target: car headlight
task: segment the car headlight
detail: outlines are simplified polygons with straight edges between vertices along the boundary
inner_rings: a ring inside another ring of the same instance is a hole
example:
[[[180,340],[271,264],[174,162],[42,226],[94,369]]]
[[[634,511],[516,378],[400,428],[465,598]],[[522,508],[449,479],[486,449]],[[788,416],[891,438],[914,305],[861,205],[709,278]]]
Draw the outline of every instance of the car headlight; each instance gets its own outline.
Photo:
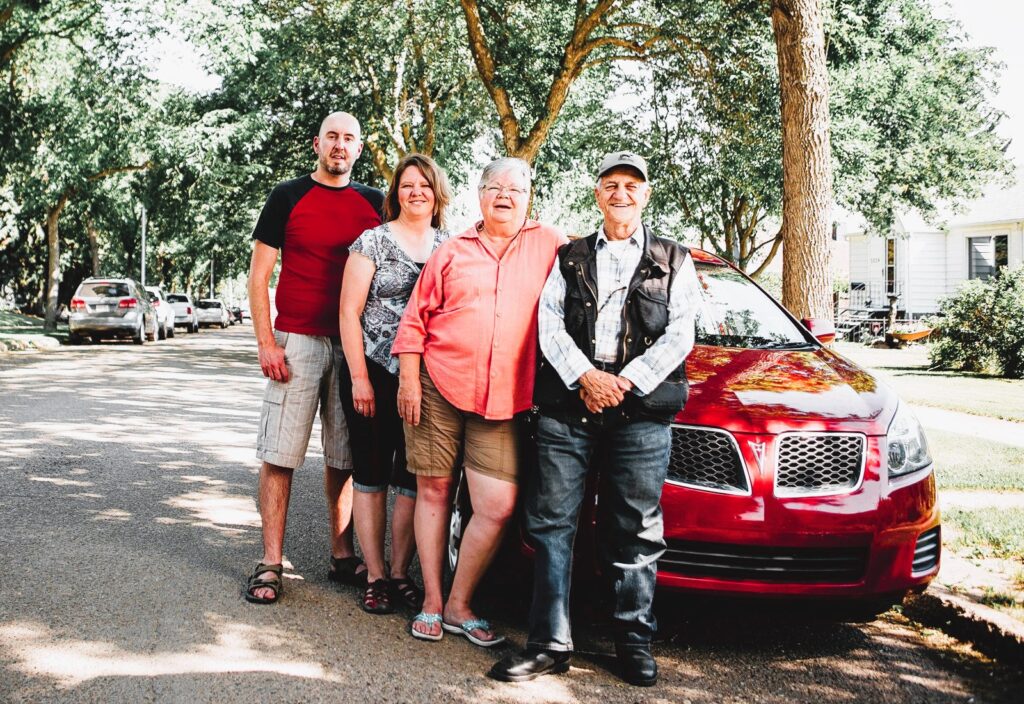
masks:
[[[912,412],[901,403],[890,425],[887,435],[887,459],[889,477],[899,477],[930,466],[932,461],[922,427]]]

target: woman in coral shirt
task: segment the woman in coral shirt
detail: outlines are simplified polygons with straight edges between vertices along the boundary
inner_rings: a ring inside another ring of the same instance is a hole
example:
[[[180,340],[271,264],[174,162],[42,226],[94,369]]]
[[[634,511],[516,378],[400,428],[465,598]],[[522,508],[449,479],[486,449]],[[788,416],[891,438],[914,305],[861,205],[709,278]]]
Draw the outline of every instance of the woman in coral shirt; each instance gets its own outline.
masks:
[[[405,423],[408,467],[418,480],[414,524],[426,592],[422,610],[410,625],[413,637],[439,641],[445,631],[461,635],[478,645],[489,648],[505,640],[471,611],[470,602],[478,582],[493,557],[518,497],[518,451],[513,416],[530,408],[536,361],[538,299],[559,247],[566,239],[559,230],[527,218],[531,182],[529,165],[519,159],[505,157],[486,166],[478,186],[482,221],[439,247],[426,263],[404,314],[391,352],[400,358],[398,409]],[[453,479],[460,447],[464,450],[464,464],[474,513],[461,542],[459,562],[447,603],[442,600],[441,577]]]

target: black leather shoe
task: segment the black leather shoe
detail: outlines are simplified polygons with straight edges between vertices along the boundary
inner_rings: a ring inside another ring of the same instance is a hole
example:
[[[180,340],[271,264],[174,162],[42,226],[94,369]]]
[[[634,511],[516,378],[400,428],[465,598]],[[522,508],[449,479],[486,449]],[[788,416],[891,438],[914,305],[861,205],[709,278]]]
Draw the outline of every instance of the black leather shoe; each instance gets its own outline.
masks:
[[[634,686],[652,686],[656,684],[658,675],[657,663],[651,653],[650,645],[626,645],[616,644],[616,653],[620,666],[622,679]]]
[[[528,649],[518,653],[509,655],[494,665],[487,674],[493,679],[509,682],[520,682],[532,680],[543,675],[568,672],[571,653],[532,649]]]

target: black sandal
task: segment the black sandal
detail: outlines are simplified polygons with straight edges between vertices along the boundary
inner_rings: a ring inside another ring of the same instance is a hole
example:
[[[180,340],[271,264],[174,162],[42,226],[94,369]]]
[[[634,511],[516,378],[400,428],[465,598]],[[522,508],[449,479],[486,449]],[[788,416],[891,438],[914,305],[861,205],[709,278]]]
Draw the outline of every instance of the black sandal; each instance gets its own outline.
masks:
[[[404,607],[418,611],[422,606],[424,594],[421,588],[411,579],[407,577],[398,579],[392,578],[390,581],[390,589],[392,599],[399,603]]]
[[[283,590],[283,585],[281,577],[283,569],[281,564],[268,564],[259,563],[252,574],[248,579],[246,584],[245,599],[251,603],[262,604],[271,604],[277,601]],[[254,592],[262,588],[272,589],[274,593],[272,597],[261,597],[255,596]],[[266,579],[259,576],[266,572],[274,573],[274,577]]]
[[[364,562],[356,556],[341,558],[332,557],[330,559],[330,568],[328,574],[328,579],[337,583],[350,586],[365,587],[367,583],[367,570]]]
[[[364,611],[373,614],[388,614],[394,612],[394,608],[391,603],[388,580],[384,579],[378,579],[368,584],[364,592],[361,604]]]

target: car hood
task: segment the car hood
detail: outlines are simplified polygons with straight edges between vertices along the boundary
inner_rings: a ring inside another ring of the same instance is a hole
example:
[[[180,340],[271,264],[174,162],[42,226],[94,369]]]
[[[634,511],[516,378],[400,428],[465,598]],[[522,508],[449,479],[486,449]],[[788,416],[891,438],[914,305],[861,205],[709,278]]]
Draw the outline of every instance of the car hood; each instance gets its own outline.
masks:
[[[676,419],[682,423],[726,428],[734,432],[775,434],[787,431],[850,431],[876,435],[885,434],[897,404],[897,396],[873,375],[827,348],[802,351],[736,349],[697,345],[687,360],[687,374],[690,384],[690,395],[685,409]]]

